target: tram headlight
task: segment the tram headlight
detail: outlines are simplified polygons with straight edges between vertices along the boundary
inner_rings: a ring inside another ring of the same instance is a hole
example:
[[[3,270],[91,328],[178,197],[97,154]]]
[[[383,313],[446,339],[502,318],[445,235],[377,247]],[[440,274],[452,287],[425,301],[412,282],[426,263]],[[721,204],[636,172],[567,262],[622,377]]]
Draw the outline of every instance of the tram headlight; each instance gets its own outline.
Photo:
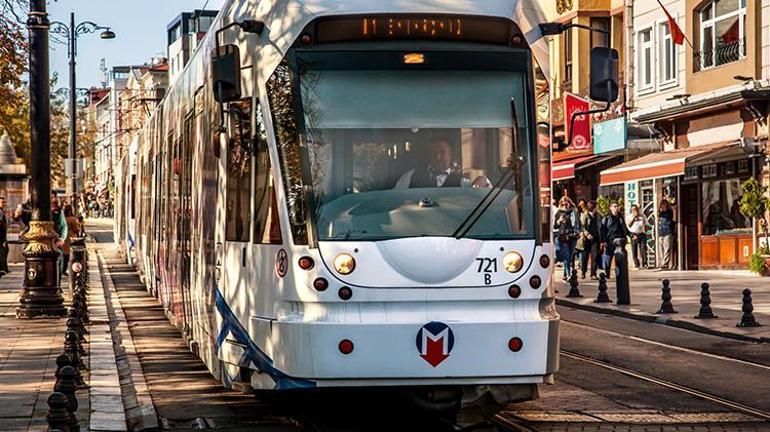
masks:
[[[510,252],[505,255],[503,261],[503,265],[506,270],[510,273],[515,273],[521,270],[523,266],[523,257],[517,252]]]
[[[354,258],[349,254],[345,253],[340,253],[334,260],[334,267],[337,272],[342,275],[347,275],[351,273],[355,270],[356,266],[356,262]]]

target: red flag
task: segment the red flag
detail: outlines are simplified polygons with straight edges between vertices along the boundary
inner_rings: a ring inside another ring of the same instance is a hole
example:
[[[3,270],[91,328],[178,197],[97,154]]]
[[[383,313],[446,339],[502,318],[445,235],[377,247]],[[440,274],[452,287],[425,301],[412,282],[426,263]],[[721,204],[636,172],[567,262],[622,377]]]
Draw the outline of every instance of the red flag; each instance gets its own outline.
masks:
[[[683,45],[685,38],[685,34],[679,26],[676,21],[661,2],[660,0],[657,0],[659,4],[668,18],[669,29],[673,42],[678,45]]]

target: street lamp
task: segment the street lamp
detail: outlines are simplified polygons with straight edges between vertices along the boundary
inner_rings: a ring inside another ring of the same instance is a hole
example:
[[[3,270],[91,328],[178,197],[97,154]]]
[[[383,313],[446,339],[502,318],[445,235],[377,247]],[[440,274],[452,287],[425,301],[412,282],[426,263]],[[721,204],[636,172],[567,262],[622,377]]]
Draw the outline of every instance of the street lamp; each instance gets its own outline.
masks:
[[[70,113],[70,141],[68,151],[68,164],[70,168],[70,174],[69,179],[70,183],[71,203],[76,214],[78,210],[77,189],[77,153],[76,146],[77,134],[76,123],[77,109],[76,102],[77,98],[76,91],[76,71],[77,39],[81,34],[93,33],[101,29],[100,39],[114,39],[117,35],[108,27],[100,26],[92,21],[85,21],[75,25],[75,12],[71,13],[69,26],[61,22],[51,22],[50,32],[61,35],[67,38],[69,55],[70,93],[69,109]]]

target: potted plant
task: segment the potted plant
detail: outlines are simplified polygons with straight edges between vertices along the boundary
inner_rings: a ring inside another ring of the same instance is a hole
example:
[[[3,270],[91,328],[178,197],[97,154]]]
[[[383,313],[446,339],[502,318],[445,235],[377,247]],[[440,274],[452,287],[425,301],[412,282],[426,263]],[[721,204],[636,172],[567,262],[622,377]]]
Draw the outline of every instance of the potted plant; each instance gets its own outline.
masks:
[[[741,185],[743,193],[740,199],[740,211],[746,218],[756,219],[759,223],[765,242],[752,256],[749,263],[749,269],[754,272],[766,276],[770,275],[770,241],[768,241],[768,222],[766,218],[766,213],[770,205],[770,200],[767,196],[768,187],[763,185],[756,178],[750,178]]]

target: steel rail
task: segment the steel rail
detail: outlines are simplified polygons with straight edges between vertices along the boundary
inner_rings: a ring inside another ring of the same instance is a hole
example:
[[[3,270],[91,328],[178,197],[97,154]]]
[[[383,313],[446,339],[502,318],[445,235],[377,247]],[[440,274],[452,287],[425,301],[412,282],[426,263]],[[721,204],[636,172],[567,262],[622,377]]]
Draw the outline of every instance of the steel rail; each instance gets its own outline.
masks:
[[[621,333],[596,327],[590,325],[568,320],[562,319],[561,322],[570,326],[586,328],[601,333],[622,338],[660,347],[719,360],[732,362],[747,366],[770,371],[770,365],[764,364],[742,359],[720,355],[674,345],[669,345],[656,341],[636,336]]]
[[[755,408],[695,389],[654,377],[622,367],[598,360],[573,352],[561,350],[561,355],[570,358],[588,363],[632,377],[637,379],[655,384],[694,396],[729,408],[738,412],[751,415],[755,417],[770,421],[770,412],[768,412]]]

